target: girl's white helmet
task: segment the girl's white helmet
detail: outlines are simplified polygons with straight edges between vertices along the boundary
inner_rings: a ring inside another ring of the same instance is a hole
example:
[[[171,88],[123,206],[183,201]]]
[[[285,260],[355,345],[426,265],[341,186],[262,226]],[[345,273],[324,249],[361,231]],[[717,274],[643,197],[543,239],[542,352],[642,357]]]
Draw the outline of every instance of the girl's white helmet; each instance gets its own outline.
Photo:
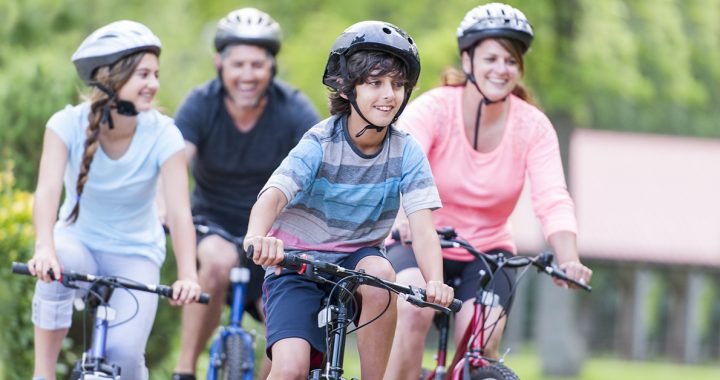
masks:
[[[84,40],[72,56],[72,60],[81,79],[88,85],[92,83],[95,72],[99,67],[111,65],[128,55],[141,51],[149,51],[159,56],[161,49],[160,39],[146,26],[134,21],[122,20],[111,23],[96,30]]]

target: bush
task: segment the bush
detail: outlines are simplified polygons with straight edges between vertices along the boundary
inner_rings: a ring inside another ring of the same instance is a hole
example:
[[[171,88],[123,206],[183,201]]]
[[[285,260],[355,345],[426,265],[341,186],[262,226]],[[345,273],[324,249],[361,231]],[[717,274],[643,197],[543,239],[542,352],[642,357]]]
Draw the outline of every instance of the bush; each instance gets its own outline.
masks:
[[[15,179],[12,173],[13,163],[7,160],[0,172],[0,256],[4,257],[0,274],[0,281],[3,285],[0,289],[0,333],[0,379],[11,379],[28,378],[32,367],[33,355],[32,345],[33,331],[30,315],[31,299],[35,282],[29,278],[24,278],[11,274],[10,263],[14,261],[26,262],[31,256],[34,238],[31,217],[32,195],[26,192],[14,190]]]

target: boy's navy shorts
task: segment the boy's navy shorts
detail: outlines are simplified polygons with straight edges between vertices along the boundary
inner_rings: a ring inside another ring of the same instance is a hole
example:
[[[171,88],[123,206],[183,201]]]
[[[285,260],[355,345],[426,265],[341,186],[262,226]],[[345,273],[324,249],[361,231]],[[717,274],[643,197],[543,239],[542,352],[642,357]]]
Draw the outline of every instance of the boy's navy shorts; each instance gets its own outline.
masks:
[[[326,349],[326,332],[325,327],[318,327],[318,314],[323,307],[323,299],[328,295],[330,290],[327,286],[314,282],[303,276],[284,269],[279,276],[274,273],[274,267],[269,267],[266,272],[265,281],[263,287],[263,298],[266,314],[267,347],[266,352],[271,359],[271,346],[280,340],[290,338],[301,338],[309,343],[313,351],[323,353]],[[349,269],[354,269],[360,260],[369,256],[386,257],[378,248],[367,247],[351,253],[291,252],[296,254],[301,253],[309,254],[318,260],[331,262]]]

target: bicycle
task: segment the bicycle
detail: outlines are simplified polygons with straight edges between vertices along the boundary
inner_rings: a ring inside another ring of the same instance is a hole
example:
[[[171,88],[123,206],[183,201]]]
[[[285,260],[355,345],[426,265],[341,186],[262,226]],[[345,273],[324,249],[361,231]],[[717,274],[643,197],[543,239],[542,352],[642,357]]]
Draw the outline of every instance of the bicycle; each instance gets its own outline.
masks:
[[[455,298],[448,308],[425,301],[425,293],[424,289],[412,286],[408,286],[385,280],[366,273],[362,270],[351,270],[332,263],[316,260],[307,255],[297,255],[285,252],[285,258],[277,265],[295,271],[313,281],[332,286],[332,290],[326,298],[322,308],[318,315],[318,327],[325,327],[327,332],[325,355],[320,368],[311,369],[308,380],[342,380],[344,352],[347,334],[362,328],[367,324],[356,327],[352,331],[348,331],[358,309],[355,304],[354,292],[361,285],[366,285],[386,289],[404,298],[409,302],[418,307],[429,307],[443,313],[457,312],[463,303]],[[255,248],[251,245],[247,251],[247,257],[251,259]],[[330,279],[320,274],[331,275]],[[388,297],[388,306],[390,306],[390,297]]]
[[[504,359],[498,360],[484,356],[484,351],[490,336],[494,331],[492,326],[486,326],[487,319],[486,308],[498,305],[498,299],[493,290],[493,283],[495,276],[503,267],[512,268],[527,268],[517,276],[511,292],[514,292],[518,283],[526,273],[530,266],[536,267],[539,272],[573,284],[589,292],[593,289],[589,285],[568,278],[560,268],[553,264],[553,253],[543,252],[534,256],[516,256],[506,257],[502,254],[488,254],[478,251],[467,242],[459,238],[454,229],[449,227],[437,230],[442,248],[462,248],[478,259],[484,262],[487,268],[493,268],[491,274],[482,270],[475,298],[473,315],[461,341],[456,345],[457,350],[449,368],[445,366],[449,331],[449,315],[437,314],[433,321],[439,332],[435,369],[422,371],[421,380],[493,380],[519,380],[518,376],[508,367],[504,365]],[[399,241],[399,234],[394,233],[393,238]],[[486,337],[486,328],[490,330]]]
[[[111,276],[100,276],[71,272],[62,272],[56,279],[51,270],[50,275],[64,286],[75,289],[80,287],[75,282],[86,282],[92,284],[83,299],[83,307],[86,313],[94,314],[93,330],[90,347],[84,351],[83,355],[75,364],[69,380],[91,380],[112,379],[117,380],[121,379],[121,368],[117,365],[107,361],[106,354],[107,332],[109,327],[109,323],[115,319],[115,310],[108,305],[115,288],[128,289],[158,294],[163,297],[172,298],[173,289],[169,286],[145,284],[130,280]],[[16,274],[33,276],[25,263],[12,262],[12,272]],[[209,301],[209,295],[203,292],[197,301],[206,305]]]
[[[207,380],[227,379],[252,380],[254,372],[254,361],[255,333],[244,330],[242,324],[244,305],[248,284],[250,280],[250,271],[245,265],[245,257],[241,254],[242,250],[243,237],[236,237],[218,226],[208,223],[206,219],[195,216],[193,222],[198,233],[205,234],[215,234],[235,245],[238,255],[238,263],[230,270],[230,292],[228,296],[230,309],[229,319],[227,325],[221,326],[211,345],[209,353],[209,364],[207,374]]]

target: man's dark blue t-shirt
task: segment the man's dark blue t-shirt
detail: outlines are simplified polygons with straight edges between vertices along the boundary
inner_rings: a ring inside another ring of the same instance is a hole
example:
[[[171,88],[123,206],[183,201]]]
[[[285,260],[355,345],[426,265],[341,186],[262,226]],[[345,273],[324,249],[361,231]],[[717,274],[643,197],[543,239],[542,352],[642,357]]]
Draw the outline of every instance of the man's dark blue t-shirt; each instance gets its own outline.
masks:
[[[298,91],[274,78],[268,88],[268,101],[263,112],[250,132],[241,132],[236,127],[224,104],[224,93],[217,77],[192,90],[179,108],[175,120],[185,139],[198,147],[192,166],[195,186],[192,196],[193,215],[202,215],[219,224],[229,232],[237,236],[245,235],[249,214],[260,190],[274,171],[307,130],[319,121],[319,115],[308,99]]]

